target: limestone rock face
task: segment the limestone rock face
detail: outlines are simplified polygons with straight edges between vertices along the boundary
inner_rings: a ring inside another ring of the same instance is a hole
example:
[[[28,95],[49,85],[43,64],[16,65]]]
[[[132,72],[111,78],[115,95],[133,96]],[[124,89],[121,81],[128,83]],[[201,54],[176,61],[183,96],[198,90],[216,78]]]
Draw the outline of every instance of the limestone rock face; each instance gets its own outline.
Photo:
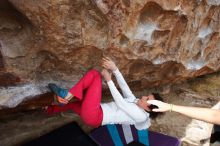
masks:
[[[93,67],[100,69],[100,61],[103,56],[108,56],[115,60],[130,85],[139,89],[171,83],[209,73],[218,71],[220,67],[220,2],[217,0],[172,0],[165,1],[157,0],[61,0],[57,1],[45,0],[0,0],[0,80],[1,90],[7,90],[6,86],[30,86],[33,92],[40,86],[44,86],[49,82],[55,82],[62,83],[68,87],[71,85],[70,81],[77,81],[81,75],[89,69]],[[12,98],[16,98],[15,94]]]

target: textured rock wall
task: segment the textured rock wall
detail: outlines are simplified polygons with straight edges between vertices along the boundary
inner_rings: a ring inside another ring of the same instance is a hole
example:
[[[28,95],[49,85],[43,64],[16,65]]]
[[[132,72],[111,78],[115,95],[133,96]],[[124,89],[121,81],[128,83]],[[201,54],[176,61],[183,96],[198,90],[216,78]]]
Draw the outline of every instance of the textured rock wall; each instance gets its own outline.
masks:
[[[163,84],[172,83],[205,74],[218,71],[220,62],[220,39],[219,35],[220,29],[220,2],[216,0],[168,0],[164,1],[158,0],[79,0],[61,0],[57,1],[45,0],[1,0],[0,5],[0,42],[1,46],[0,55],[0,79],[1,90],[9,92],[5,86],[19,86],[17,87],[29,86],[33,94],[39,94],[38,90],[38,86],[43,87],[49,82],[59,82],[69,87],[72,84],[68,81],[77,81],[83,72],[84,73],[91,67],[100,68],[100,59],[106,55],[112,57],[117,63],[130,85],[140,90],[147,87],[158,86]],[[9,98],[16,98],[16,91],[13,96],[0,95],[5,100]],[[41,93],[47,92],[40,89]],[[24,97],[28,94],[24,92]]]
[[[204,76],[179,84],[176,84],[169,86],[160,87],[159,90],[165,96],[165,101],[173,104],[189,106],[210,108],[218,102],[220,98],[219,90],[220,88],[220,74],[218,73]],[[208,133],[208,128],[204,128],[204,124],[199,125],[194,123],[192,125],[192,119],[177,113],[167,112],[164,116],[160,118],[153,121],[151,128],[152,129],[166,134],[175,136],[181,138],[187,137],[188,143],[182,143],[183,146],[196,146],[194,145],[205,146],[210,144],[203,144],[209,140],[205,135],[207,131]],[[148,91],[144,94],[146,94],[152,91]],[[190,131],[191,128],[194,128],[193,131]],[[142,94],[144,93],[139,93]]]

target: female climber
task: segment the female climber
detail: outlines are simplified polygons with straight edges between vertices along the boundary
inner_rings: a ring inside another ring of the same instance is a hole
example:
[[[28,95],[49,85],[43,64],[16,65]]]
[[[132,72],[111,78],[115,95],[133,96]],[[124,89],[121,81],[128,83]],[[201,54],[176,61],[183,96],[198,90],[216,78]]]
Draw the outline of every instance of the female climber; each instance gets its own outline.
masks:
[[[88,125],[93,127],[97,127],[101,125],[110,124],[129,124],[134,125],[138,129],[147,129],[150,125],[150,117],[156,117],[157,113],[151,113],[152,106],[146,102],[149,100],[154,100],[152,99],[162,100],[158,93],[154,93],[147,96],[143,96],[139,99],[134,96],[123,77],[121,73],[115,64],[112,60],[106,57],[102,59],[102,65],[104,68],[101,73],[94,69],[89,71],[81,78],[77,84],[76,84],[69,90],[61,88],[54,84],[49,84],[49,87],[57,96],[58,101],[65,105],[52,105],[48,107],[47,112],[50,113],[56,113],[71,110],[75,113],[79,115],[84,123]],[[108,103],[101,103],[102,93],[102,82],[101,75],[103,76],[109,88],[113,98],[113,101]],[[111,78],[112,74],[113,73],[123,94],[123,97],[119,92]],[[75,98],[77,100],[73,102],[69,102],[71,98]]]

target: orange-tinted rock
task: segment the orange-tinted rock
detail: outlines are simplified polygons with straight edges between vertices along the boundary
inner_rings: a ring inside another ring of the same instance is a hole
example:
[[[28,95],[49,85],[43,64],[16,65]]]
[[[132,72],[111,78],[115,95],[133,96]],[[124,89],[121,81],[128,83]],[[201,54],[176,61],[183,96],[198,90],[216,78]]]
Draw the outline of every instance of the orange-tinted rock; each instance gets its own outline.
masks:
[[[0,72],[0,86],[7,86],[16,85],[20,80],[20,78],[10,73]]]
[[[5,70],[18,76],[22,82],[31,82],[42,80],[46,82],[55,81],[59,82],[63,81],[65,82],[73,80],[76,81],[89,69],[93,67],[100,69],[100,59],[104,56],[109,56],[114,59],[129,83],[134,87],[136,82],[140,89],[147,87],[158,86],[162,84],[172,83],[210,73],[219,71],[220,65],[220,39],[219,35],[220,25],[219,17],[220,7],[218,2],[211,0],[196,1],[194,0],[172,0],[168,1],[154,0],[92,0],[61,0],[57,1],[43,0],[2,0],[0,3],[0,34],[1,52],[4,63]],[[2,60],[0,65],[3,66]]]
[[[20,105],[15,108],[11,108],[1,109],[0,111],[0,115],[3,115],[13,113],[20,111],[21,113],[21,111],[25,111],[37,109],[42,109],[42,107],[49,106],[53,101],[53,94],[51,93],[44,93],[46,94],[42,94],[35,97],[35,99],[22,102]]]
[[[4,67],[3,57],[0,51],[0,72]],[[0,47],[1,47],[1,46],[0,45]]]

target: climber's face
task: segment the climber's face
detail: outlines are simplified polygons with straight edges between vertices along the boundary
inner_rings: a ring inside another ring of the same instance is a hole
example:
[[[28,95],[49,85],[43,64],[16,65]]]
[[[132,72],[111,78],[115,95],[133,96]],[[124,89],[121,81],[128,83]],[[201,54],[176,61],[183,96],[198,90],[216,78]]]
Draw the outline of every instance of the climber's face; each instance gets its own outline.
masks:
[[[154,100],[154,98],[155,100],[154,95],[151,94],[151,95],[146,96],[142,96],[141,99],[138,100],[137,105],[147,111],[151,111],[150,107],[149,106],[151,105],[146,102],[149,100]]]

